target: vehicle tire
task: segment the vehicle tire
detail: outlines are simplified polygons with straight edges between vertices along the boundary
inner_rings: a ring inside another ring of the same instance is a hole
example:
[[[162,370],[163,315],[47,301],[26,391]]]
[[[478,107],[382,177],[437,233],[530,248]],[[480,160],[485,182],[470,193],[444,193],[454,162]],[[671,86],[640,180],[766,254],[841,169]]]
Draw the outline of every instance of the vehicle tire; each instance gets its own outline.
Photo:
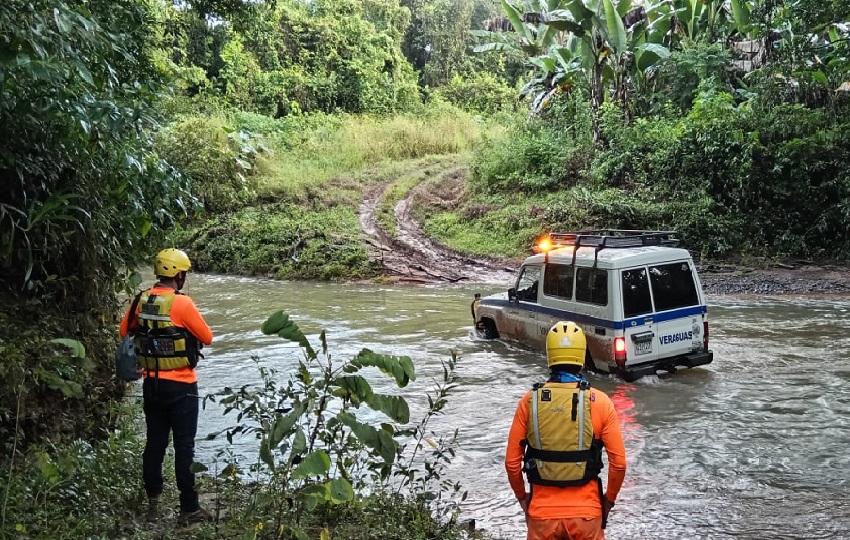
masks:
[[[586,373],[595,372],[593,373],[598,373],[599,371],[596,367],[593,361],[589,351],[586,351],[586,356],[584,364],[583,369]]]
[[[495,339],[499,337],[499,333],[494,322],[490,319],[482,319],[481,323],[483,327],[483,335],[484,339]]]
[[[631,383],[636,381],[639,377],[634,374],[630,372],[627,372],[622,375],[623,380],[628,383]]]

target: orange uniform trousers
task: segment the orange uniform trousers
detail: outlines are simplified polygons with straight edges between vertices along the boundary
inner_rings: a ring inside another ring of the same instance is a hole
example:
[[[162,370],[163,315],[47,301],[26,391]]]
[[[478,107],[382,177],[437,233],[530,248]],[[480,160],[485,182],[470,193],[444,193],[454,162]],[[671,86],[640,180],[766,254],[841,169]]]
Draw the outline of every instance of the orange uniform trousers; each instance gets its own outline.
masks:
[[[527,540],[605,540],[601,518],[572,518],[538,519],[528,518],[527,523]]]

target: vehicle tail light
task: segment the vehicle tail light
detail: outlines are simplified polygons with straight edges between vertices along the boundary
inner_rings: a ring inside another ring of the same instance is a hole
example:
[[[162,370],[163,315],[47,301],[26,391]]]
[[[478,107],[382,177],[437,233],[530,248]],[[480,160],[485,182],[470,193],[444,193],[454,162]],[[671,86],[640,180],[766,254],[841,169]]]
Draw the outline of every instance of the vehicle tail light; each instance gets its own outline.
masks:
[[[624,366],[626,362],[626,342],[624,337],[616,337],[614,341],[614,345],[615,361],[619,366]]]
[[[706,321],[704,321],[704,327],[703,338],[704,350],[707,352],[709,349],[709,323]]]

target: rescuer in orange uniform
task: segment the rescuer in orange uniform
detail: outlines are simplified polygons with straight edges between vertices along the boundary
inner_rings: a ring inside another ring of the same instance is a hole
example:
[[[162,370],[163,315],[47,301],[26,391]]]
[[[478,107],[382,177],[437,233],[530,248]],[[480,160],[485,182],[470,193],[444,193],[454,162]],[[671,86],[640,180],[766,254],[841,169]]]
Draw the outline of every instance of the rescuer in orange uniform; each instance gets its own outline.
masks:
[[[183,250],[167,249],[156,254],[155,271],[158,281],[151,289],[142,292],[134,303],[137,309],[127,311],[119,328],[122,339],[129,331],[134,336],[137,359],[144,378],[143,391],[147,436],[143,459],[143,480],[149,500],[148,515],[155,518],[159,497],[163,488],[162,464],[169,440],[169,432],[173,435],[176,480],[180,495],[181,520],[196,521],[209,518],[209,514],[200,508],[192,466],[199,411],[198,396],[198,378],[195,370],[202,345],[210,345],[214,335],[189,296],[179,292],[183,287],[191,262]]]
[[[547,334],[547,355],[551,378],[544,384],[538,384],[520,399],[509,435],[505,464],[510,484],[525,514],[528,530],[527,540],[603,540],[608,514],[613,506],[623,481],[626,469],[626,455],[620,424],[612,400],[604,393],[591,387],[580,373],[586,358],[586,339],[583,331],[575,323],[562,321],[555,324]],[[607,489],[604,493],[601,478],[603,447],[607,454],[609,466]],[[527,475],[531,488],[527,493],[522,473]]]

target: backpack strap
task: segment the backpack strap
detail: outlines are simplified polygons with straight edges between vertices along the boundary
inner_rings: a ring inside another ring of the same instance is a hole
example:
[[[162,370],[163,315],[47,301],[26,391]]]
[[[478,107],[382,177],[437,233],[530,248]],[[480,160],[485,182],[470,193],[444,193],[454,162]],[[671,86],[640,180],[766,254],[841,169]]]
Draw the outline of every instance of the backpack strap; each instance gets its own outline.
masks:
[[[136,311],[142,294],[150,289],[141,291],[138,295],[136,295],[131,305],[128,317],[128,323],[127,328],[129,333],[134,322],[136,318]]]

